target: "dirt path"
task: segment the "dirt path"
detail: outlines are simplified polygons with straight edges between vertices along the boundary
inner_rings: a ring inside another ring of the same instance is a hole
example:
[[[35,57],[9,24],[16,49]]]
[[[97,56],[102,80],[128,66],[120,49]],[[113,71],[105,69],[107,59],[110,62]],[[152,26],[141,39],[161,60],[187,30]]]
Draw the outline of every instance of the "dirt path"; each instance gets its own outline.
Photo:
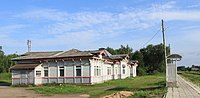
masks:
[[[49,96],[40,94],[33,93],[35,92],[31,90],[27,90],[27,88],[10,87],[8,87],[10,86],[0,86],[0,98],[88,98],[89,96],[85,94],[61,94],[47,95]]]

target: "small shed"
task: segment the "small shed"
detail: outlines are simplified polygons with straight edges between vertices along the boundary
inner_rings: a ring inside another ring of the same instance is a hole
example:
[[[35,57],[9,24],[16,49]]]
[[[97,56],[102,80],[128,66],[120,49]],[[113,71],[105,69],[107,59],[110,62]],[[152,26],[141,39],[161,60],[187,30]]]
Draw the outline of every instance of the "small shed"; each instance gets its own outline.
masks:
[[[34,84],[35,82],[35,78],[34,80],[35,76],[35,73],[40,74],[41,74],[41,72],[37,72],[35,71],[36,67],[37,67],[41,64],[17,64],[13,66],[10,68],[10,69],[12,73],[12,81],[13,83],[11,84]]]
[[[176,87],[177,85],[177,61],[180,61],[182,58],[183,57],[178,54],[172,54],[168,56],[167,59],[168,63],[167,61],[167,70],[166,75],[167,73],[166,79],[167,77],[166,81],[167,79],[167,86],[170,87]]]

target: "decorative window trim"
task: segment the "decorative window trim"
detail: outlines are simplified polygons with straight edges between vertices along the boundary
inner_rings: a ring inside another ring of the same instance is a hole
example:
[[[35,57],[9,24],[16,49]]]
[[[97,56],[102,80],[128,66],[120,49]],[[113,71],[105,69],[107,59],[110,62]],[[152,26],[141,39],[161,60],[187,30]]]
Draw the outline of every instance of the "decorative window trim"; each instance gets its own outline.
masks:
[[[94,66],[94,76],[101,76],[101,66]]]
[[[47,77],[49,76],[49,68],[48,67],[44,67],[44,76]]]
[[[36,70],[36,77],[41,77],[41,71],[40,70]]]
[[[64,77],[65,69],[64,71],[64,66],[60,66],[59,69],[59,75],[60,77]],[[62,72],[62,73],[61,74],[61,72]]]
[[[81,66],[76,66],[76,76],[82,76],[82,71]]]

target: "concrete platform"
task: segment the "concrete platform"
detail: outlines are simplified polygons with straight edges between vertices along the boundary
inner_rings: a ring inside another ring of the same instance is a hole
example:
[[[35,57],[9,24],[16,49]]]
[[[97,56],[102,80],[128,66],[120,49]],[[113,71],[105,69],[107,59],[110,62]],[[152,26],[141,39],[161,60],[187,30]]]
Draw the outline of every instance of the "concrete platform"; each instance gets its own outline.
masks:
[[[166,97],[167,98],[200,98],[200,88],[197,86],[193,84],[192,83],[185,80],[181,77],[182,76],[177,75],[177,79],[178,85],[177,83],[178,87],[169,87],[168,90]]]

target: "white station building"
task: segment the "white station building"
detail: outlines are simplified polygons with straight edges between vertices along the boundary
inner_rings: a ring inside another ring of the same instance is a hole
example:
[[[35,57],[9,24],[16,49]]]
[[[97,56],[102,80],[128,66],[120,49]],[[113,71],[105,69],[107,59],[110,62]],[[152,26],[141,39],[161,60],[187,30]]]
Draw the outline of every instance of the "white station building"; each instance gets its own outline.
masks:
[[[28,84],[32,84],[39,85],[47,83],[67,83],[86,84],[90,84],[101,83],[105,81],[116,79],[123,79],[129,77],[135,77],[136,75],[136,71],[137,65],[138,67],[137,61],[129,61],[129,57],[128,54],[125,54],[113,55],[103,48],[98,49],[100,50],[86,51],[79,51],[81,50],[74,49],[67,51],[42,52],[28,52],[24,54],[19,57],[13,59],[13,61],[16,61],[16,65],[15,65],[10,68],[12,73],[12,85]]]

